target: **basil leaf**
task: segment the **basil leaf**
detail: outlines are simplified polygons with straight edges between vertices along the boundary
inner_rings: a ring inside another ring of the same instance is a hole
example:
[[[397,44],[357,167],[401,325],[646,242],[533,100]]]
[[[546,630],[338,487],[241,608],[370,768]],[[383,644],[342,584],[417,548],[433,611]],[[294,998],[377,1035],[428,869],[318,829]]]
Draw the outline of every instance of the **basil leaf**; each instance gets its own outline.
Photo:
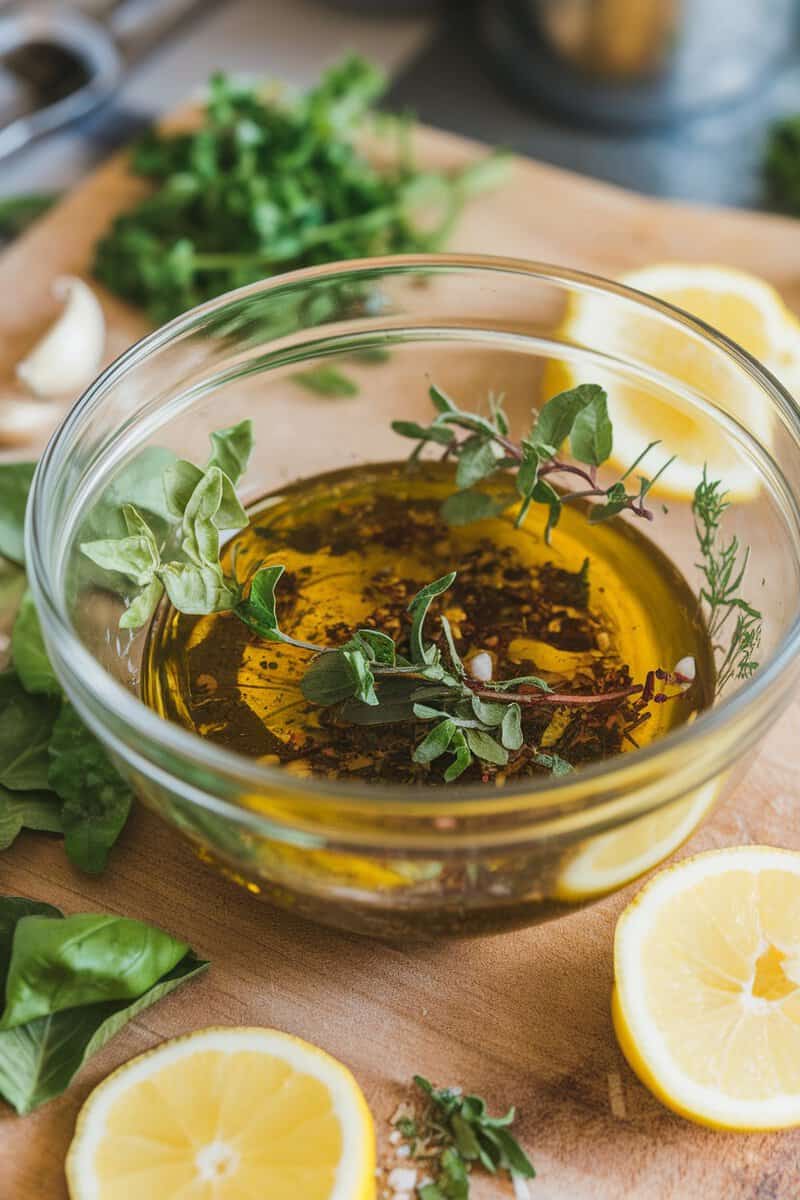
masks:
[[[275,589],[285,569],[283,565],[276,565],[259,569],[253,578],[248,599],[239,602],[235,609],[236,615],[260,636],[271,641],[283,641],[283,636],[280,631],[276,611]]]
[[[212,432],[210,436],[213,451],[206,468],[218,467],[235,485],[245,472],[254,446],[253,424],[251,419],[245,419],[231,427]]]
[[[23,828],[54,833],[63,833],[60,811],[61,807],[59,799],[52,791],[30,791],[12,792],[0,785],[0,851],[7,849],[15,840]]]
[[[128,1023],[152,1005],[207,969],[208,963],[198,958],[190,950],[178,964],[141,996],[132,1001],[115,1001],[91,1004],[45,1016],[9,1030],[0,1030],[0,1095],[20,1114],[28,1113],[64,1091],[81,1067]]]
[[[573,455],[580,461],[598,467],[607,460],[612,452],[613,438],[612,424],[608,416],[607,405],[607,396],[604,389],[598,388],[587,405],[577,414],[570,435],[570,444]]]
[[[456,572],[450,572],[420,589],[411,600],[407,610],[412,617],[412,627],[410,635],[410,644],[412,659],[417,665],[430,662],[422,637],[423,627],[428,612],[433,599],[443,593],[451,587],[456,577]]]
[[[452,719],[446,718],[432,729],[415,749],[413,755],[413,761],[423,764],[429,763],[446,752],[457,729]]]
[[[0,463],[0,556],[20,564],[24,564],[24,524],[27,499],[36,464],[31,462]]]
[[[603,389],[594,384],[583,384],[561,393],[548,400],[542,408],[537,418],[534,428],[534,440],[539,443],[545,443],[557,450],[570,434],[578,414],[600,394],[604,395]]]
[[[508,750],[515,751],[520,749],[523,743],[523,734],[521,722],[521,708],[517,702],[506,706],[506,710],[501,725],[501,737],[502,745]]]
[[[481,480],[494,472],[497,465],[497,460],[492,443],[489,439],[479,435],[474,435],[463,442],[459,454],[456,472],[456,483],[459,489],[468,489]]]
[[[466,737],[469,748],[475,756],[483,761],[502,766],[507,764],[508,758],[507,751],[492,736],[480,730],[467,729]]]
[[[57,704],[49,697],[28,695],[14,674],[0,675],[0,784],[9,790],[39,791],[47,789],[49,764],[47,749],[58,708]]]
[[[498,516],[505,512],[514,498],[508,495],[496,496],[473,490],[455,492],[444,501],[441,507],[441,514],[448,524],[458,526]]]
[[[61,690],[59,682],[54,672],[45,647],[37,612],[31,593],[26,591],[21,601],[13,627],[11,645],[14,668],[24,688],[28,693],[51,695],[61,695]]]
[[[0,896],[0,1002],[4,996],[8,964],[10,962],[14,931],[19,920],[24,916],[37,915],[60,918],[64,915],[59,909],[46,903],[21,897],[9,896]]]
[[[0,1023],[0,1029],[10,1029],[39,1017],[87,1004],[112,1000],[129,1000],[140,996],[177,965],[189,950],[188,945],[160,929],[140,921],[108,914],[77,914],[55,921],[47,916],[25,915],[16,926],[6,981],[5,1006]]]
[[[160,569],[160,577],[172,605],[183,613],[200,615],[218,611],[226,611],[235,607],[238,600],[238,594],[223,575],[219,564],[167,563]]]
[[[97,874],[104,869],[109,851],[116,841],[128,817],[133,797],[131,790],[116,771],[102,746],[83,724],[70,704],[65,701],[49,737],[49,767],[47,778],[49,785],[63,800],[62,815],[66,853],[74,865],[91,874]]]

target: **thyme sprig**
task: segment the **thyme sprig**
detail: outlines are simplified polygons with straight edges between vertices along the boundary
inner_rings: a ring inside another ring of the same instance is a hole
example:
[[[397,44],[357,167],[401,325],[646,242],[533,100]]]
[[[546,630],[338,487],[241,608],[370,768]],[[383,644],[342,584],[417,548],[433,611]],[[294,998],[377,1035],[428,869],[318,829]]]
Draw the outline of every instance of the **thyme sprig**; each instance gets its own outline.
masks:
[[[456,491],[442,505],[442,515],[450,524],[461,525],[505,512],[511,502],[510,495],[490,495],[475,486],[502,471],[516,470],[515,487],[519,503],[515,524],[521,527],[532,503],[545,505],[549,511],[544,533],[548,543],[565,504],[583,499],[596,501],[590,509],[589,522],[599,523],[628,510],[641,519],[654,519],[644,500],[654,485],[675,459],[668,458],[652,477],[638,475],[638,487],[628,491],[628,479],[659,442],[651,442],[617,480],[603,487],[598,483],[597,470],[611,457],[614,433],[607,409],[607,393],[597,384],[583,384],[550,398],[538,413],[528,435],[519,444],[509,438],[509,425],[500,401],[492,397],[488,416],[460,409],[442,389],[432,385],[428,391],[437,415],[427,427],[404,419],[391,422],[395,432],[417,442],[410,459],[416,460],[428,443],[442,445],[443,457],[456,459]],[[557,491],[550,480],[578,481],[579,487]],[[557,456],[567,440],[574,462],[567,462]],[[456,429],[468,434],[459,438]]]
[[[719,693],[732,678],[747,679],[758,669],[759,663],[754,657],[761,641],[763,622],[762,613],[740,595],[750,556],[750,547],[742,545],[735,534],[725,542],[721,533],[722,519],[729,506],[721,481],[710,481],[704,465],[703,476],[695,491],[692,508],[698,545],[701,557],[696,565],[704,580],[700,595],[707,608],[708,634],[718,656],[716,687]],[[720,642],[720,635],[732,616],[734,624],[727,644]]]

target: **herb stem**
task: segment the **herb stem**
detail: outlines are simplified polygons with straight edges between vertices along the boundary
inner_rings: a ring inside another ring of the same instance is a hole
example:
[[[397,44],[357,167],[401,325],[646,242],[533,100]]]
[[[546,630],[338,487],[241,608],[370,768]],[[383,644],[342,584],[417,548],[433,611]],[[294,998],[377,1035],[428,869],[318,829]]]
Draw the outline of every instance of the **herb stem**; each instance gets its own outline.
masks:
[[[632,685],[626,688],[603,693],[589,694],[545,692],[540,690],[521,692],[500,691],[475,684],[467,679],[464,684],[480,698],[500,703],[516,703],[529,706],[543,703],[560,706],[582,706],[616,701],[643,692],[642,684]]]

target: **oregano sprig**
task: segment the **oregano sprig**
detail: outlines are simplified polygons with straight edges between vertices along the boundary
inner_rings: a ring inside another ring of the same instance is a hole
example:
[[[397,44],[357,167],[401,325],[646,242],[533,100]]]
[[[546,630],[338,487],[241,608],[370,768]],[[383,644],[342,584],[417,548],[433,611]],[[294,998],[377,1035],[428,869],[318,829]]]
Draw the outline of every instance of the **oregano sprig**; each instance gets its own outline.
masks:
[[[462,409],[441,389],[432,385],[429,394],[437,415],[427,427],[404,419],[392,422],[393,431],[417,442],[410,458],[417,459],[427,443],[443,445],[445,457],[456,459],[456,492],[445,500],[441,513],[450,524],[459,525],[503,513],[512,501],[512,495],[491,495],[475,486],[502,471],[517,470],[514,482],[518,503],[516,526],[522,525],[532,504],[544,505],[549,510],[544,533],[548,542],[565,504],[582,498],[595,500],[588,517],[591,523],[607,520],[625,510],[650,521],[653,515],[644,502],[653,486],[674,459],[667,459],[652,477],[638,475],[638,486],[630,492],[626,481],[658,442],[651,442],[619,479],[604,487],[597,483],[597,469],[609,459],[613,446],[613,429],[608,413],[606,392],[597,384],[582,384],[549,399],[538,414],[529,433],[519,444],[508,438],[509,426],[500,401],[492,397],[489,417]],[[584,485],[570,490],[557,491],[551,481],[559,476]],[[560,449],[568,440],[574,463],[558,457]],[[467,437],[459,437],[456,430],[466,431]]]

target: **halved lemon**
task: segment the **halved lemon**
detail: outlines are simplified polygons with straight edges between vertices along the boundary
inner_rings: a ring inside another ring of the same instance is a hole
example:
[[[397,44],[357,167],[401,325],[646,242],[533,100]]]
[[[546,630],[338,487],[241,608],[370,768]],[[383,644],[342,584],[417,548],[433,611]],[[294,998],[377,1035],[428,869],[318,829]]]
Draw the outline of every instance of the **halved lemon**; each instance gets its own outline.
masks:
[[[568,858],[556,881],[556,896],[566,900],[583,900],[613,891],[641,875],[666,858],[692,835],[697,826],[713,805],[721,785],[715,781],[624,826],[587,839]]]
[[[375,1200],[375,1141],[371,1117],[363,1095],[352,1075],[343,1065],[318,1048],[290,1035],[266,1028],[209,1028],[165,1043],[123,1065],[92,1092],[81,1110],[66,1165],[71,1200],[245,1200]]]
[[[642,1082],[669,1107],[694,1121],[719,1128],[759,1131],[800,1125],[800,853],[760,846],[747,846],[700,854],[662,872],[643,888],[618,920],[615,938],[613,1016],[620,1047]]]
[[[659,461],[658,454],[678,456],[659,483],[661,493],[678,498],[691,497],[706,462],[713,478],[722,478],[729,492],[740,497],[754,494],[758,476],[711,413],[695,408],[654,384],[626,383],[622,375],[594,368],[579,379],[572,363],[560,360],[549,363],[544,378],[545,398],[580,382],[598,382],[607,389],[614,432],[614,464],[626,468],[649,442],[658,439],[662,444],[641,469],[651,475]],[[573,343],[601,348],[608,355],[632,356],[655,371],[677,379],[698,394],[718,400],[744,429],[769,445],[770,423],[760,389],[720,356],[709,354],[706,346],[645,313],[633,312],[605,297],[586,294],[572,302],[560,330]],[[767,366],[788,389],[800,393],[800,324],[770,285],[752,275],[722,266],[666,262],[622,275],[620,282],[680,307],[722,332]]]

